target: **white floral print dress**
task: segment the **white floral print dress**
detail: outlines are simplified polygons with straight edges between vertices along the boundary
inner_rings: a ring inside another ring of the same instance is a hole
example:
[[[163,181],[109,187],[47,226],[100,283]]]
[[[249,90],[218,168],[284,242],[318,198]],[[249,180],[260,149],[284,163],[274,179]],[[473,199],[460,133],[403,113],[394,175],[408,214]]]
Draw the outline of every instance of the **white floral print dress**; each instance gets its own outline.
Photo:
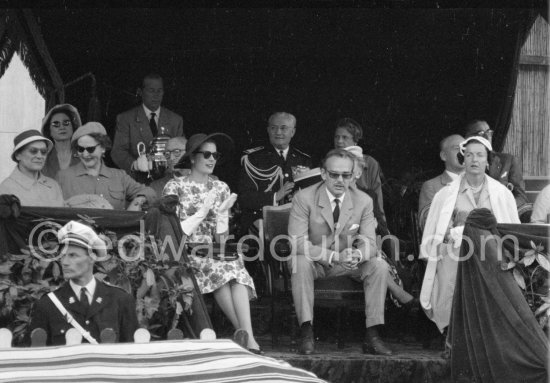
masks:
[[[163,196],[170,195],[177,195],[179,199],[178,215],[181,222],[196,213],[198,208],[202,206],[210,190],[215,190],[216,198],[213,207],[195,231],[187,240],[188,242],[207,243],[212,243],[216,230],[217,216],[216,212],[222,202],[230,196],[230,190],[227,184],[221,181],[210,178],[206,184],[197,183],[190,180],[188,176],[171,179],[163,189]],[[249,299],[257,298],[253,281],[246,269],[242,258],[232,261],[224,261],[213,259],[209,257],[201,257],[190,254],[189,257],[194,270],[196,279],[202,294],[213,292],[232,280],[248,287]]]

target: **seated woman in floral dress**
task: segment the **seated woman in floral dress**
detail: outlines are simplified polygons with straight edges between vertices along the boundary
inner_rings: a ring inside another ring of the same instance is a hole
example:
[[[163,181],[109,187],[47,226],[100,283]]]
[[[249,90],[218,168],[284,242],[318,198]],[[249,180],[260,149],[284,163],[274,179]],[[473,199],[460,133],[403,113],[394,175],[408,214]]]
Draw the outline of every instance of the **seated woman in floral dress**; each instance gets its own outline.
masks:
[[[171,179],[163,189],[163,196],[176,195],[179,200],[179,216],[182,228],[189,242],[208,243],[219,242],[219,238],[228,233],[228,223],[229,211],[236,200],[236,194],[231,194],[228,185],[211,177],[219,155],[214,137],[232,139],[221,132],[209,135],[201,134],[192,135],[186,145],[186,156],[191,162],[191,174]],[[252,279],[246,270],[242,259],[232,260],[219,260],[210,256],[202,257],[191,251],[190,260],[195,272],[196,279],[202,294],[213,293],[215,300],[236,329],[244,329],[248,335],[247,348],[253,353],[262,353],[258,344],[254,338],[251,323],[249,300],[256,297],[255,287]]]

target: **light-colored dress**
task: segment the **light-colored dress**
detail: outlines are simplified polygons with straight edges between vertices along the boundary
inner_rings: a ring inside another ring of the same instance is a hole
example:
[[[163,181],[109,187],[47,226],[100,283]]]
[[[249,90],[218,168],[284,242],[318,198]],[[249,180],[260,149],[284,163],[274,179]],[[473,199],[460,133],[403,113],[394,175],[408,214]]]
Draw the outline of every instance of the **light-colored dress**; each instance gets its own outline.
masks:
[[[179,199],[179,205],[178,214],[181,222],[197,212],[202,205],[210,190],[215,190],[216,195],[215,202],[205,218],[188,238],[188,242],[205,243],[212,243],[216,233],[217,215],[217,209],[230,195],[230,189],[224,182],[210,178],[205,184],[195,182],[190,180],[188,176],[172,178],[164,188],[162,195],[177,195]],[[248,287],[249,299],[256,297],[255,287],[252,279],[245,268],[242,258],[232,261],[214,259],[210,257],[200,257],[190,253],[189,257],[193,268],[195,272],[195,276],[202,294],[213,292],[224,285],[233,280]]]

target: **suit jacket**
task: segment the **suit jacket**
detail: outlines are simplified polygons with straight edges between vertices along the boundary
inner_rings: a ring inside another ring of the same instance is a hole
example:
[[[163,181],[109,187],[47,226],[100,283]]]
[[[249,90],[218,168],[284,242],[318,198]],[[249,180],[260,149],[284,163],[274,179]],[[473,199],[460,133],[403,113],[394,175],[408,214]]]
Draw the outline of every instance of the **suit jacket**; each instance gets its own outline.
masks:
[[[101,331],[106,328],[111,328],[116,332],[116,342],[133,342],[133,335],[138,326],[135,304],[133,297],[120,288],[106,284],[98,280],[91,305],[87,313],[84,310],[69,283],[67,281],[54,292],[65,308],[84,329],[90,332],[91,336],[99,342]],[[43,328],[47,333],[47,345],[65,345],[65,333],[72,327],[64,318],[60,312],[48,296],[44,295],[41,299],[36,302],[33,307],[29,329],[29,333],[36,328]]]
[[[445,186],[451,183],[453,180],[445,170],[442,174],[429,180],[424,182],[420,191],[418,211],[419,213],[419,222],[420,228],[423,228],[425,224],[430,206],[435,194]]]
[[[511,154],[495,152],[489,170],[489,175],[511,190],[516,202],[518,208],[529,202],[526,195],[521,163]]]
[[[373,201],[368,195],[357,189],[351,188],[347,191],[341,204],[339,220],[336,226],[333,220],[332,208],[324,181],[298,191],[293,199],[289,222],[288,231],[293,241],[298,256],[304,255],[315,261],[327,262],[333,250],[339,252],[346,248],[354,247],[362,251],[363,257],[372,257],[376,255],[377,251],[375,232],[376,223],[373,213]]]
[[[117,116],[117,122],[111,157],[114,163],[120,168],[131,174],[131,166],[134,160],[138,158],[137,144],[142,141],[146,146],[147,153],[150,149],[150,143],[154,137],[149,126],[149,120],[141,104]],[[183,125],[183,120],[181,116],[171,111],[164,107],[161,107],[159,117],[158,128],[160,133],[161,126],[165,128],[165,132],[171,137],[184,136]]]
[[[291,168],[294,166],[305,166],[311,168],[312,165],[310,156],[291,146],[290,145],[286,160],[283,162],[275,149],[271,144],[267,146],[247,150],[241,160],[242,165],[239,181],[239,204],[243,211],[241,221],[242,226],[245,230],[257,219],[262,218],[262,210],[263,206],[272,206],[274,203],[274,194],[280,189],[281,185],[288,181],[293,181],[293,177]],[[282,171],[282,180],[278,179],[278,175],[274,175],[268,179],[261,180],[255,179],[249,173],[252,167],[256,168],[264,172],[271,169],[273,173],[279,167]],[[286,198],[282,203],[290,202],[290,199]],[[273,184],[270,190],[267,190],[271,184]]]

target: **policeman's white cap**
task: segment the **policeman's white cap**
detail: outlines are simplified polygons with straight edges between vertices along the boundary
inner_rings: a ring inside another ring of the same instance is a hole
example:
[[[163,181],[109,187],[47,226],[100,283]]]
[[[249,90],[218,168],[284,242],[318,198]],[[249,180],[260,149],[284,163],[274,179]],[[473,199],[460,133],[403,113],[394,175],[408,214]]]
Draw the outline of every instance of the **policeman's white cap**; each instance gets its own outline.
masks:
[[[65,246],[72,245],[95,251],[97,256],[90,251],[90,255],[97,261],[108,259],[107,250],[107,245],[105,241],[101,239],[95,231],[90,227],[77,221],[70,221],[58,231],[57,235],[59,243],[65,245]]]

